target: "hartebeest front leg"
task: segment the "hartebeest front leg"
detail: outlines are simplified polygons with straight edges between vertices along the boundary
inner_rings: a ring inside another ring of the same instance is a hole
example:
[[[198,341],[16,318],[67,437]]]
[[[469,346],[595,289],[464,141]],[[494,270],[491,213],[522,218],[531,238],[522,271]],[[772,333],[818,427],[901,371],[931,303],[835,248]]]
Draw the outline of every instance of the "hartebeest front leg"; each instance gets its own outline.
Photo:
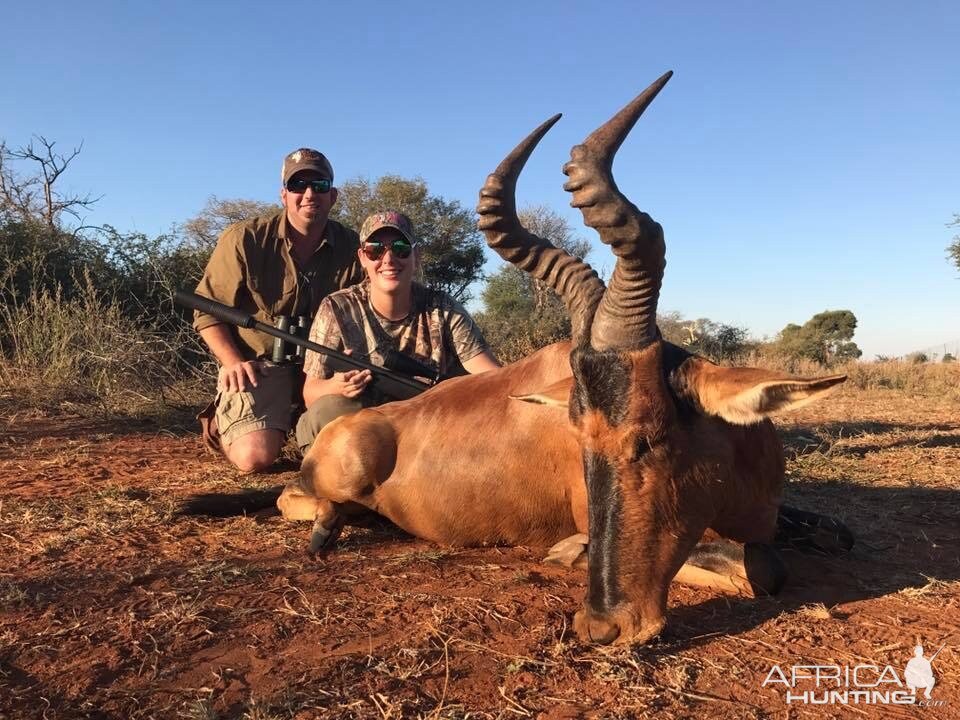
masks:
[[[840,521],[835,518],[782,505],[779,509],[777,520],[776,545],[798,550],[802,552],[812,552],[827,555],[839,555],[850,551],[854,545],[854,537],[851,531]]]
[[[715,533],[707,531],[675,576],[672,581],[691,587],[701,588],[737,597],[754,598],[763,595],[774,595],[780,590],[786,579],[786,568],[776,549],[772,546],[755,543],[745,544],[717,538]],[[587,569],[589,540],[586,533],[579,533],[562,540],[551,547],[543,562],[578,569]]]
[[[755,543],[741,543],[719,538],[709,530],[694,549],[675,577],[675,581],[686,585],[705,588],[731,595],[748,598],[771,595],[779,592],[787,578],[786,567],[776,548],[769,544]]]
[[[579,533],[562,540],[551,547],[543,561],[544,563],[560,565],[567,567],[586,569],[587,565],[589,539],[587,533]]]

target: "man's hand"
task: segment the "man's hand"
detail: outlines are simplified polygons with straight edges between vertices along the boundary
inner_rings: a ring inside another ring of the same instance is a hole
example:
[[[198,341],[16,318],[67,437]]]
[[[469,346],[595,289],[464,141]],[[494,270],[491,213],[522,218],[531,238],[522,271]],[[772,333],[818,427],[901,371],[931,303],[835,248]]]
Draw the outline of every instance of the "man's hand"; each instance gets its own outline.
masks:
[[[331,394],[339,394],[347,398],[354,398],[361,394],[372,378],[372,374],[370,370],[360,369],[343,372],[336,372],[330,380],[331,384]]]
[[[254,361],[242,361],[220,367],[218,378],[218,389],[227,391],[242,392],[258,385],[257,377],[264,372],[261,363]]]
[[[245,361],[236,344],[228,326],[224,324],[215,324],[200,330],[200,335],[216,357],[220,365],[218,377],[218,390],[243,391],[257,386],[257,376],[264,373],[262,365],[256,361]]]

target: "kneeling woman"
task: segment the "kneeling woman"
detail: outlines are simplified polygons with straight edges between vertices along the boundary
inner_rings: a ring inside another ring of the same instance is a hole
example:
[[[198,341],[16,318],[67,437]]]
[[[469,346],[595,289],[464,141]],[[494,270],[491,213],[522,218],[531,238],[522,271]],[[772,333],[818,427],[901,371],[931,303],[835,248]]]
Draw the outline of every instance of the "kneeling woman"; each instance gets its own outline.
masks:
[[[381,367],[388,350],[398,351],[446,375],[460,364],[470,374],[500,367],[476,324],[459,303],[444,292],[427,288],[412,280],[418,262],[416,241],[410,219],[399,212],[387,211],[368,216],[361,229],[359,258],[368,278],[363,283],[329,295],[321,303],[311,329],[310,340]],[[324,356],[308,350],[304,365],[305,381],[303,395],[307,409],[297,425],[297,442],[304,455],[322,428],[336,417],[383,403],[386,399],[367,386],[372,378],[368,370],[336,372],[329,368]]]

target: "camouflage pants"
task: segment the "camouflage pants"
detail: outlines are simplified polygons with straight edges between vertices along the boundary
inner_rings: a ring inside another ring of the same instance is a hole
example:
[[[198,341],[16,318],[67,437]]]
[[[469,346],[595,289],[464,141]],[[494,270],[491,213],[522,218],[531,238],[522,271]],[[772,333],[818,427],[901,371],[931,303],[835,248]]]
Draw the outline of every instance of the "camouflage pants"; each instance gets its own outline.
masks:
[[[305,455],[324,426],[341,416],[354,413],[366,407],[370,407],[376,404],[372,399],[367,397],[368,393],[364,393],[358,398],[348,398],[338,395],[325,395],[317,398],[301,416],[296,427],[296,440],[301,453]]]

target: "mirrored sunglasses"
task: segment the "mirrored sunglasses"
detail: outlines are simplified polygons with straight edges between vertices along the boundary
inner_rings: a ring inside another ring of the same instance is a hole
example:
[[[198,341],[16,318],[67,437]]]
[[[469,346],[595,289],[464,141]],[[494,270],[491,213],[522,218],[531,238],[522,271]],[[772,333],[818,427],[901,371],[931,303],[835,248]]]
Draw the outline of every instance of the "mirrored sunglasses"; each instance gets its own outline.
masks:
[[[381,258],[387,250],[391,251],[396,258],[405,259],[411,255],[413,246],[408,239],[400,237],[386,242],[378,240],[369,240],[362,245],[361,249],[366,257],[371,260],[377,260]]]
[[[318,179],[310,180],[294,177],[287,182],[286,189],[290,192],[300,194],[305,192],[309,186],[315,194],[324,194],[330,191],[333,183],[327,179]]]

